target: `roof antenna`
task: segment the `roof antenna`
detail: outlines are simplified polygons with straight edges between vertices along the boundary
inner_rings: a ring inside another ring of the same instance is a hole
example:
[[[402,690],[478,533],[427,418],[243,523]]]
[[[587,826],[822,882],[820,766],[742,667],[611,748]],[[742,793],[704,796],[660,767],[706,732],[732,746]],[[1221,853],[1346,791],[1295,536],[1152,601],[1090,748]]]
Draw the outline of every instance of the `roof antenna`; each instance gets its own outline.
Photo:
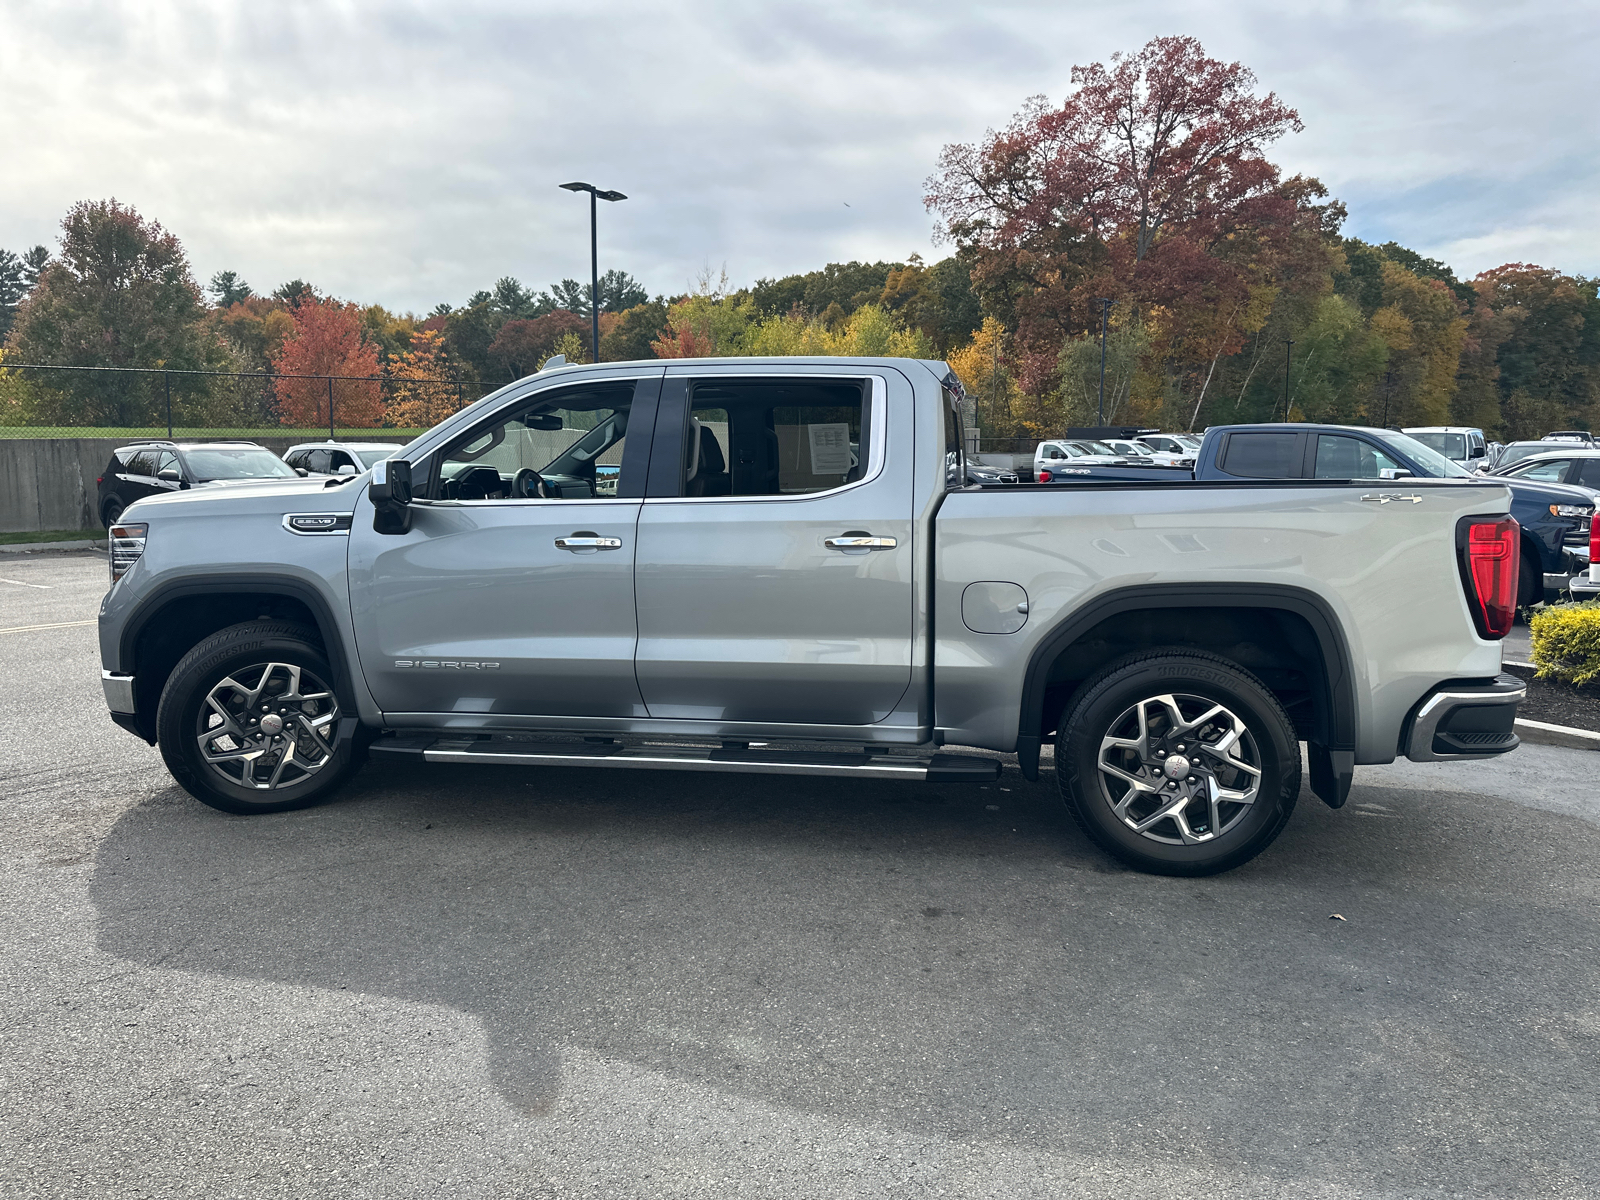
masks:
[[[547,370],[558,368],[567,365],[567,360],[565,354],[555,354],[546,360],[539,368],[541,372]]]

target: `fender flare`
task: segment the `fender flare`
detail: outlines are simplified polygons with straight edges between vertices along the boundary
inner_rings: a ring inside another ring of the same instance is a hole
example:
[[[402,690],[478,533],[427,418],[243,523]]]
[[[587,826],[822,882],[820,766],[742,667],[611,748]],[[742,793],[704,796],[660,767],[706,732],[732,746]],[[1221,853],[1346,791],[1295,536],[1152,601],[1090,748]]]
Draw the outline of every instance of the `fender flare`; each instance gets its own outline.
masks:
[[[174,581],[157,587],[141,599],[125,621],[119,637],[117,654],[119,666],[136,674],[135,652],[140,638],[150,623],[170,602],[188,597],[223,594],[250,594],[283,596],[303,603],[312,614],[335,677],[333,685],[341,704],[351,713],[357,712],[354,682],[333,608],[327,597],[311,584],[298,578],[277,574],[225,573]]]
[[[1027,779],[1037,778],[1049,669],[1063,650],[1106,618],[1141,609],[1184,608],[1255,608],[1282,610],[1304,619],[1318,642],[1323,663],[1321,704],[1325,705],[1330,735],[1329,751],[1353,754],[1356,743],[1356,715],[1352,661],[1342,626],[1324,599],[1309,590],[1286,584],[1140,584],[1107,592],[1069,613],[1038,642],[1029,658],[1023,686],[1017,747],[1020,768]]]

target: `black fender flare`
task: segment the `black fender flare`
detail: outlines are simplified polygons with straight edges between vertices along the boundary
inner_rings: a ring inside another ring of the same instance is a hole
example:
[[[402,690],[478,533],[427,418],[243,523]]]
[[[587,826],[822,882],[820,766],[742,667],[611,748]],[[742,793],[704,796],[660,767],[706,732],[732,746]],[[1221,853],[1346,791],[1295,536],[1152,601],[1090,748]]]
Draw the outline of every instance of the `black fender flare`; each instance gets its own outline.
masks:
[[[137,674],[136,649],[140,638],[151,621],[172,601],[196,596],[249,594],[281,596],[303,603],[313,616],[335,676],[333,683],[338,698],[348,714],[357,712],[353,673],[347,660],[338,622],[328,598],[309,582],[282,574],[222,573],[172,581],[155,588],[138,602],[125,621],[119,638],[117,655],[120,668]]]
[[[1328,604],[1314,592],[1287,584],[1141,584],[1110,591],[1071,611],[1038,642],[1029,658],[1022,694],[1017,751],[1022,772],[1028,779],[1037,779],[1047,682],[1051,666],[1065,649],[1105,619],[1130,611],[1167,608],[1253,608],[1283,610],[1304,619],[1318,642],[1323,662],[1321,704],[1325,705],[1330,743],[1321,749],[1339,756],[1335,761],[1352,765],[1356,739],[1356,717],[1352,660],[1342,626]]]

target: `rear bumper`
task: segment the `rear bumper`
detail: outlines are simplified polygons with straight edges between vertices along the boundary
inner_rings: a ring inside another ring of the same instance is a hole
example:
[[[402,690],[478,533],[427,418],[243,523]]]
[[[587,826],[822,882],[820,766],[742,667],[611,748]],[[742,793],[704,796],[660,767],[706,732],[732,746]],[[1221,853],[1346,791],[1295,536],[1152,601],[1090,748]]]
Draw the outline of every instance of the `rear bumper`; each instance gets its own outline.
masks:
[[[1404,742],[1405,756],[1412,761],[1426,762],[1495,757],[1515,749],[1520,741],[1513,730],[1517,709],[1526,695],[1526,682],[1512,675],[1501,675],[1491,682],[1448,683],[1422,699],[1410,719]]]

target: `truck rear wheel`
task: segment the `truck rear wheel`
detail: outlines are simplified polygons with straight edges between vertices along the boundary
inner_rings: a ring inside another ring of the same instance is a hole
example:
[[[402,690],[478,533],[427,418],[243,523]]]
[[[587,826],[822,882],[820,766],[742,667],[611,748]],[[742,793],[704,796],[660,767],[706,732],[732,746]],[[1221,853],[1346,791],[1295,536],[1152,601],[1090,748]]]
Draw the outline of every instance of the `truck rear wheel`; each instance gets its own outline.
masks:
[[[305,807],[326,800],[357,765],[351,738],[339,739],[342,712],[331,684],[334,674],[311,629],[288,622],[265,620],[232,626],[206,638],[179,661],[164,686],[157,714],[157,740],[169,771],[186,791],[209,806],[235,814],[269,813]]]
[[[1292,813],[1301,784],[1300,753],[1293,726],[1274,695],[1259,680],[1224,658],[1203,652],[1176,649],[1138,653],[1112,663],[1085,682],[1056,739],[1056,772],[1064,802],[1078,824],[1099,847],[1138,869],[1159,874],[1197,876],[1226,871],[1255,857],[1279,835]]]

